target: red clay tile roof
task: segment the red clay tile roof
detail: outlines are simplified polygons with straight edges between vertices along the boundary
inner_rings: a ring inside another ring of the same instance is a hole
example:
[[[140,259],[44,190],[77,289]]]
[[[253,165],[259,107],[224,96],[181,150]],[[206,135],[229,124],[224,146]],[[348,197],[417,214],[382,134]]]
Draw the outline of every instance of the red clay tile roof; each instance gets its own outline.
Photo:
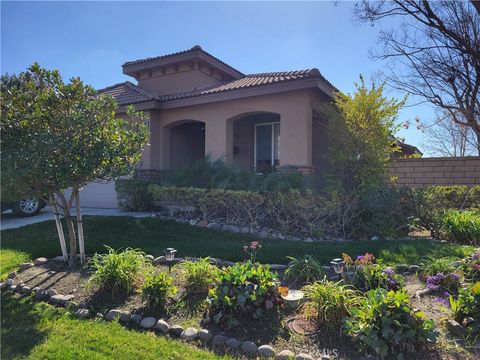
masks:
[[[184,54],[193,53],[197,51],[202,53],[220,63],[224,65],[234,71],[242,75],[244,74],[228,64],[224,62],[202,49],[202,47],[198,45],[195,45],[190,49],[174,53],[159,56],[140,59],[132,61],[129,61],[123,64],[123,68],[127,66],[146,62],[159,59],[162,59],[179,55]]]
[[[121,83],[117,84],[98,90],[98,93],[105,95],[109,95],[115,98],[119,105],[127,105],[140,103],[158,99],[157,97],[146,89],[143,89],[132,83],[128,81]]]

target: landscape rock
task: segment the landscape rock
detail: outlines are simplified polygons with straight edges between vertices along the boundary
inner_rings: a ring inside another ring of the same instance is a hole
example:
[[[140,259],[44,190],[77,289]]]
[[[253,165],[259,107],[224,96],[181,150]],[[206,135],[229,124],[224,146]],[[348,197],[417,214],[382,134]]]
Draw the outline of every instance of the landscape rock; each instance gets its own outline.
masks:
[[[191,219],[190,221],[189,219],[189,224],[193,226],[197,224],[197,220],[193,219]]]
[[[23,286],[21,290],[21,292],[25,294],[29,294],[31,292],[31,288],[28,286]]]
[[[52,289],[48,289],[47,292],[49,297],[53,296],[58,294],[56,290]]]
[[[66,303],[74,298],[74,295],[66,295],[56,294],[58,295],[54,295],[49,298],[49,302],[53,304],[61,305],[65,305]]]
[[[34,260],[34,264],[35,266],[44,265],[46,262],[47,264],[48,259],[44,257],[40,257]]]
[[[208,223],[209,222],[205,219],[203,219],[199,221],[196,224],[196,226],[201,227],[207,227]]]
[[[44,300],[49,298],[49,296],[47,290],[43,289],[38,289],[40,290],[36,291],[35,298],[37,300]]]
[[[310,243],[314,242],[313,238],[309,237],[305,239],[304,242]]]
[[[265,303],[265,307],[267,310],[271,310],[274,306],[273,302],[270,300],[266,300]]]
[[[170,327],[168,323],[165,320],[161,319],[159,320],[158,320],[155,326],[156,330],[157,330],[163,333],[163,334],[167,334],[169,331]]]
[[[231,350],[235,350],[239,348],[241,344],[241,342],[235,338],[229,338],[225,343],[226,348],[230,349]]]
[[[23,288],[25,285],[24,283],[21,283],[17,285],[15,289],[16,292],[21,292]]]
[[[241,233],[246,234],[248,234],[250,232],[250,228],[248,227],[242,227],[241,229]]]
[[[136,314],[132,316],[131,315],[131,319],[130,321],[134,324],[138,326],[139,326],[143,318],[140,314]]]
[[[156,324],[157,320],[153,317],[144,317],[140,323],[140,327],[144,328],[145,329],[149,329],[153,328]]]
[[[145,258],[152,262],[153,262],[155,258],[154,257],[154,256],[149,254],[145,256]]]
[[[272,346],[268,345],[260,345],[262,346],[258,347],[257,352],[260,356],[267,357],[274,357],[275,355],[275,351]]]
[[[295,355],[292,351],[288,350],[284,350],[282,351],[276,355],[275,359],[278,360],[287,360],[294,359]]]
[[[210,264],[218,266],[222,263],[222,260],[221,260],[217,258],[209,258],[209,260]]]
[[[116,320],[117,319],[121,317],[122,311],[121,310],[113,309],[109,311],[108,312],[105,316],[105,320],[110,321]]]
[[[8,279],[7,279],[5,283],[8,285],[6,286],[12,286],[14,284],[14,280],[10,278]]]
[[[221,225],[215,222],[210,222],[207,226],[207,228],[214,229],[220,229],[221,227]]]
[[[164,256],[160,256],[156,258],[155,258],[153,262],[155,264],[160,264],[166,262],[166,257]]]
[[[415,273],[419,271],[420,270],[420,266],[416,265],[411,265],[408,267],[408,271],[411,271],[409,272]]]
[[[37,292],[42,288],[39,287],[34,287],[32,290],[32,292],[36,293]]]
[[[15,292],[17,287],[17,285],[11,285],[10,287],[9,285],[9,290],[13,292]]]
[[[212,346],[215,347],[217,347],[224,346],[226,341],[228,340],[228,337],[223,335],[215,335],[213,338],[212,342]]]
[[[282,271],[286,269],[287,267],[286,265],[280,264],[270,264],[270,270],[275,271]]]
[[[65,258],[64,260],[63,256],[57,256],[55,257],[50,259],[51,261],[60,262],[65,262]]]
[[[81,308],[77,310],[76,309],[75,314],[76,316],[83,319],[88,318],[90,315],[90,311],[88,309],[84,308]]]
[[[0,289],[2,290],[8,287],[7,283],[5,282],[1,282],[0,285]]]
[[[229,261],[223,261],[222,264],[222,266],[229,267],[234,265],[236,263]]]
[[[447,327],[450,332],[455,335],[463,338],[466,333],[466,329],[456,321],[452,319],[449,319],[447,322]]]
[[[371,237],[370,240],[372,241],[376,241],[380,240],[380,237],[377,235],[375,235]]]
[[[122,311],[119,319],[122,323],[126,323],[130,322],[131,318],[131,314],[127,311]]]
[[[211,341],[213,337],[212,333],[209,330],[205,329],[200,329],[199,334],[198,333],[199,338],[202,342],[207,343]]]
[[[395,270],[400,273],[404,273],[404,272],[408,271],[409,266],[406,264],[398,264],[395,266]]]
[[[34,266],[34,264],[32,263],[24,263],[20,265],[20,271],[24,271]]]
[[[195,340],[198,336],[198,331],[196,328],[190,327],[188,328],[187,328],[181,333],[180,337],[185,340],[187,341],[191,341]]]
[[[243,353],[252,354],[256,354],[257,350],[257,348],[256,344],[250,341],[246,341],[242,343],[240,348]]]
[[[182,334],[184,330],[182,326],[178,325],[172,325],[170,328],[169,332],[173,335],[178,337]]]
[[[299,354],[295,357],[295,360],[315,360],[312,356],[308,354],[301,353]]]
[[[10,279],[15,279],[17,275],[18,274],[14,271],[9,273],[7,278]]]
[[[453,261],[450,263],[450,267],[451,266],[455,268],[459,268],[463,265],[462,261]]]

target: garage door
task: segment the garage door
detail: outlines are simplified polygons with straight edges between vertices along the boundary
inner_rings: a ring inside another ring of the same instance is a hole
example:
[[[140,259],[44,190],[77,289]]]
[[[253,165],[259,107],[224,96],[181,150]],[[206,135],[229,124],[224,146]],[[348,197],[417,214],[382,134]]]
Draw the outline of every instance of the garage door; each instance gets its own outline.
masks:
[[[118,208],[117,196],[117,192],[115,190],[115,182],[92,182],[85,186],[80,192],[80,196],[81,206],[85,208],[89,207],[92,208]],[[69,195],[69,191],[65,192]]]

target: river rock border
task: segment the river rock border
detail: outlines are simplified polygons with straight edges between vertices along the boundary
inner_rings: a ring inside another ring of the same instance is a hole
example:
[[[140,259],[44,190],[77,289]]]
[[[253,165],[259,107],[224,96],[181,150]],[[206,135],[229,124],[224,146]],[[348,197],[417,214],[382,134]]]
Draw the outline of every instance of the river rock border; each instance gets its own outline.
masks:
[[[100,313],[94,314],[87,308],[78,307],[74,300],[74,295],[66,295],[58,294],[53,288],[47,289],[38,287],[32,288],[22,283],[15,284],[17,273],[14,271],[8,274],[6,281],[0,283],[0,289],[31,296],[34,300],[47,302],[52,305],[69,308],[78,319],[102,319],[106,321],[118,321],[123,324],[133,326],[143,331],[153,331],[160,335],[168,335],[173,338],[194,344],[198,343],[208,346],[217,352],[234,353],[239,353],[245,356],[267,358],[282,360],[290,359],[303,360],[316,360],[313,356],[302,352],[296,355],[293,351],[286,349],[279,350],[268,344],[257,344],[251,341],[243,341],[229,337],[223,332],[215,334],[207,329],[190,327],[184,328],[177,324],[170,324],[163,319],[157,319],[153,317],[144,317],[140,315],[117,309],[111,309],[105,314]],[[43,258],[38,258],[32,263],[24,263],[20,265],[18,272],[22,272],[34,266],[41,266],[50,261],[63,261],[63,257],[59,256],[51,259]],[[213,259],[216,265],[230,266],[235,263]],[[284,270],[287,265],[271,264],[271,268],[277,270]],[[152,262],[161,263],[165,260],[160,257],[153,259],[153,256],[149,256]],[[321,360],[331,359],[327,354],[316,359]],[[190,261],[197,258],[189,258]],[[184,259],[176,259],[180,261]]]

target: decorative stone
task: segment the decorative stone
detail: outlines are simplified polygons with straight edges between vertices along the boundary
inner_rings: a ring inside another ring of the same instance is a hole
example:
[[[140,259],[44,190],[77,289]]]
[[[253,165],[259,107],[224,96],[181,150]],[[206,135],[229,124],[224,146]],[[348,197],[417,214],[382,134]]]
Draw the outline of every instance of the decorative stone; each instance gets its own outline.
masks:
[[[146,255],[145,258],[152,262],[154,261],[154,256],[149,254],[150,255]]]
[[[31,288],[28,286],[23,286],[21,290],[21,292],[25,294],[29,294],[31,292]]]
[[[375,235],[371,237],[370,240],[373,241],[379,241],[380,239],[381,238],[377,235]]]
[[[34,266],[34,264],[32,263],[24,263],[20,265],[20,269],[18,270],[23,271],[24,271]]]
[[[61,262],[65,262],[65,258],[64,260],[63,256],[57,256],[55,257],[49,260],[52,260],[50,261]]]
[[[257,348],[256,344],[250,341],[246,341],[242,343],[240,348],[243,353],[252,354],[256,354],[257,350]]]
[[[450,267],[451,266],[455,268],[459,268],[463,265],[462,261],[453,261],[450,263]]]
[[[48,275],[53,276],[56,274],[56,271],[52,270],[53,271],[49,271],[48,274]]]
[[[286,265],[280,264],[270,264],[270,270],[277,271],[282,271],[286,269],[287,267]]]
[[[193,219],[191,219],[190,221],[189,219],[189,223],[192,227],[193,226],[197,224],[197,220]]]
[[[168,323],[165,320],[161,319],[159,319],[155,326],[156,330],[157,330],[163,333],[163,334],[167,334],[169,331],[170,327]]]
[[[198,336],[198,331],[196,328],[190,327],[189,327],[182,332],[180,336],[181,338],[187,341],[191,341],[195,340]]]
[[[314,242],[313,238],[309,237],[305,239],[304,242],[310,243]]]
[[[231,350],[235,350],[239,348],[241,344],[242,343],[238,340],[234,338],[229,338],[225,343],[226,348],[230,349]]]
[[[90,315],[90,311],[88,309],[84,308],[81,308],[75,311],[75,315],[80,318],[82,318],[84,319],[89,317]]]
[[[182,326],[178,325],[172,325],[170,328],[169,332],[173,335],[178,337],[182,334],[184,330]]]
[[[131,314],[127,311],[122,311],[119,319],[122,323],[126,323],[130,322],[131,318]]]
[[[266,300],[265,303],[265,307],[267,310],[271,310],[274,306],[273,302],[270,300]]]
[[[203,219],[199,221],[196,224],[196,226],[201,227],[207,227],[208,223],[209,222],[205,219]]]
[[[34,287],[32,290],[32,292],[36,293],[37,292],[42,288],[39,287]]]
[[[40,290],[36,291],[35,298],[37,300],[44,300],[49,298],[49,296],[47,290],[43,289],[38,289]]]
[[[7,286],[12,286],[14,284],[14,280],[11,278],[7,279],[6,282]]]
[[[153,262],[155,264],[160,264],[166,262],[166,257],[164,256],[160,256],[156,258],[155,258]]]
[[[209,263],[216,266],[218,266],[223,262],[220,259],[216,258],[209,258]]]
[[[315,360],[312,356],[308,354],[301,353],[299,354],[295,357],[295,360]]]
[[[156,324],[157,320],[155,318],[151,317],[145,317],[140,323],[140,327],[144,328],[145,329],[149,329],[153,328]]]
[[[11,285],[10,287],[9,285],[9,290],[13,292],[15,292],[17,287],[17,285]]]
[[[452,319],[449,319],[446,324],[449,331],[453,334],[460,337],[464,337],[464,336],[466,333],[466,329],[456,321]]]
[[[52,289],[48,289],[47,292],[49,297],[53,296],[58,294],[56,290]]]
[[[288,350],[284,350],[282,351],[276,355],[275,359],[278,360],[290,360],[294,358],[295,356],[295,355],[292,351]]]
[[[395,266],[395,270],[400,273],[402,273],[407,272],[409,267],[408,266],[407,264],[398,264]]]
[[[221,227],[221,225],[215,222],[210,222],[212,223],[207,224],[207,228],[214,229],[220,229]]]
[[[44,257],[40,257],[34,260],[34,264],[35,266],[44,265],[46,262],[47,264],[48,259]]]
[[[235,265],[235,263],[233,262],[227,261],[223,261],[222,264],[222,266],[229,267]]]
[[[69,301],[73,299],[74,297],[74,295],[64,295],[58,294],[50,297],[49,302],[53,304],[64,305]]]
[[[7,283],[5,282],[1,282],[0,285],[0,289],[2,290],[8,287]]]
[[[409,272],[415,273],[419,271],[420,270],[420,266],[416,265],[411,265],[408,267],[408,271],[411,271]]]
[[[131,322],[136,325],[138,326],[141,322],[143,318],[140,314],[136,314],[132,316],[131,317]]]
[[[18,274],[14,271],[9,273],[7,278],[10,279],[15,279],[17,275]]]
[[[115,309],[113,309],[109,311],[108,312],[105,316],[105,320],[110,321],[116,320],[117,319],[121,317],[122,311]]]
[[[228,337],[223,335],[215,335],[213,338],[212,342],[212,346],[215,347],[217,347],[224,346],[226,341],[228,340]]]
[[[258,347],[257,352],[260,356],[267,357],[274,357],[275,355],[275,351],[273,347],[269,345],[260,345],[262,346]]]
[[[209,330],[205,329],[200,329],[198,336],[202,342],[207,343],[211,341],[213,337],[212,333]]]
[[[242,227],[241,229],[241,233],[246,234],[248,234],[250,232],[250,228],[248,227]]]
[[[16,292],[21,292],[23,288],[25,285],[24,283],[21,283],[17,285],[15,289]]]

